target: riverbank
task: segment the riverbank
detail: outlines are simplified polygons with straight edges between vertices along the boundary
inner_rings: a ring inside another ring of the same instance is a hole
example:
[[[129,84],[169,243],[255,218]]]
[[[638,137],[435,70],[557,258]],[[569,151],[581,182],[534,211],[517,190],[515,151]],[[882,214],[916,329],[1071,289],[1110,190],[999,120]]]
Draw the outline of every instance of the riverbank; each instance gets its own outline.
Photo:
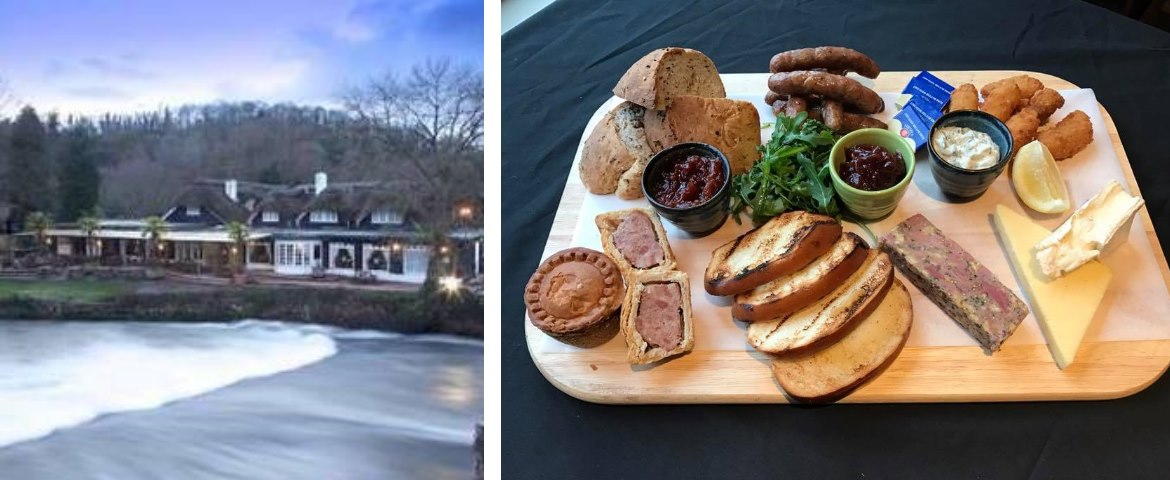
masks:
[[[225,321],[256,318],[329,325],[353,329],[368,329],[408,334],[441,333],[483,339],[483,297],[466,293],[455,297],[441,292],[406,292],[282,285],[196,285],[165,281],[124,281],[110,282],[98,280],[0,280],[0,318],[40,320],[71,320],[122,321],[147,319],[163,322],[188,322]]]

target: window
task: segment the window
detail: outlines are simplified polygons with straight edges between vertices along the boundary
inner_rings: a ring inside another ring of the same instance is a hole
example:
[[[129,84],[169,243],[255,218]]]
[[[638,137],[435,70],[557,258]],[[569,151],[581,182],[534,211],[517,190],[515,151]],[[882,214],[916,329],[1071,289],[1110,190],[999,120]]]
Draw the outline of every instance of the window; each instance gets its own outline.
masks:
[[[274,223],[279,222],[280,216],[278,212],[272,211],[262,211],[262,221],[266,223]]]
[[[400,274],[404,273],[404,257],[402,247],[399,243],[392,246],[389,256],[390,260],[389,259],[388,272],[395,274]]]
[[[428,247],[418,246],[407,248],[404,262],[405,266],[404,273],[408,276],[421,278],[426,276],[427,270],[427,266],[430,256],[430,252]]]
[[[305,250],[302,244],[298,243],[277,243],[277,263],[281,265],[292,266],[305,266],[309,263],[305,254]]]
[[[310,211],[310,221],[316,223],[338,223],[338,218],[337,213],[334,211],[318,210]]]
[[[193,207],[189,206],[185,208],[188,216],[196,217],[201,215],[201,212],[200,207]]]
[[[401,213],[389,210],[381,210],[373,212],[371,219],[371,223],[376,224],[399,224],[403,222],[403,219]]]

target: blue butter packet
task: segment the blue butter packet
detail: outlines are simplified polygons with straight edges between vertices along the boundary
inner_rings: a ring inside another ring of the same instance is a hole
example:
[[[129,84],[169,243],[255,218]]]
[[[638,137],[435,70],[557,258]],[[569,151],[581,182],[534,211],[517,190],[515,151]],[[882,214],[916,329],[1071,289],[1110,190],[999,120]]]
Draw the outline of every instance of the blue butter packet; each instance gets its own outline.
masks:
[[[930,126],[912,108],[905,108],[898,112],[893,118],[896,122],[891,123],[891,127],[896,127],[895,133],[897,133],[911,144],[915,151],[926,143],[929,134]],[[929,124],[933,124],[932,120]]]
[[[942,116],[942,108],[923,96],[918,95],[914,95],[910,100],[902,109],[913,109],[920,117],[924,122],[932,125],[938,118]]]
[[[922,71],[916,76],[933,85],[944,92],[948,95],[953,92],[955,88],[927,71]]]
[[[902,93],[908,93],[915,97],[921,97],[925,100],[937,106],[940,110],[949,100],[950,92],[941,89],[920,77],[913,77],[910,81]]]

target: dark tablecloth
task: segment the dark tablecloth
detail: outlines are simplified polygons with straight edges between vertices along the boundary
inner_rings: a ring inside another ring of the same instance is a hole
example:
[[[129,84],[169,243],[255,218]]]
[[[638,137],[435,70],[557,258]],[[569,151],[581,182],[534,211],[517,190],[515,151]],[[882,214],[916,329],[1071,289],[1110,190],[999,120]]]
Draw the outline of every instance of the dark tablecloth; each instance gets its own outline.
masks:
[[[564,395],[545,380],[531,362],[523,335],[522,285],[538,264],[582,129],[627,67],[650,49],[684,45],[707,53],[724,73],[763,72],[775,51],[817,45],[845,45],[873,56],[885,71],[1015,69],[1046,72],[1091,89],[1112,115],[1166,252],[1170,250],[1170,53],[1170,34],[1079,1],[1009,2],[718,1],[654,2],[560,0],[503,36],[503,478],[1007,478],[1170,478],[1170,379],[1164,378],[1139,394],[1115,401],[982,404],[838,405],[819,407],[775,405],[615,406],[589,404]]]

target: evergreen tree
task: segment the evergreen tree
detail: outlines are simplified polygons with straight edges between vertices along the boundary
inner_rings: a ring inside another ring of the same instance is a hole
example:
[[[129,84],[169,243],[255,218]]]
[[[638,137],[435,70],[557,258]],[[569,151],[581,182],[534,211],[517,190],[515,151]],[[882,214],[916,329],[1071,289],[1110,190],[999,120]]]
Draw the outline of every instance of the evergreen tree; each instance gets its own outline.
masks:
[[[26,106],[22,110],[12,128],[9,144],[9,167],[6,173],[4,189],[8,192],[10,201],[25,211],[45,211],[51,208],[53,201],[50,189],[50,172],[46,155],[46,131],[35,110],[30,106]]]
[[[69,221],[77,219],[96,207],[100,192],[100,175],[97,165],[95,131],[92,125],[87,121],[79,121],[64,133],[64,145],[58,162],[60,170],[58,175],[59,183],[60,208],[58,212],[58,219]]]

